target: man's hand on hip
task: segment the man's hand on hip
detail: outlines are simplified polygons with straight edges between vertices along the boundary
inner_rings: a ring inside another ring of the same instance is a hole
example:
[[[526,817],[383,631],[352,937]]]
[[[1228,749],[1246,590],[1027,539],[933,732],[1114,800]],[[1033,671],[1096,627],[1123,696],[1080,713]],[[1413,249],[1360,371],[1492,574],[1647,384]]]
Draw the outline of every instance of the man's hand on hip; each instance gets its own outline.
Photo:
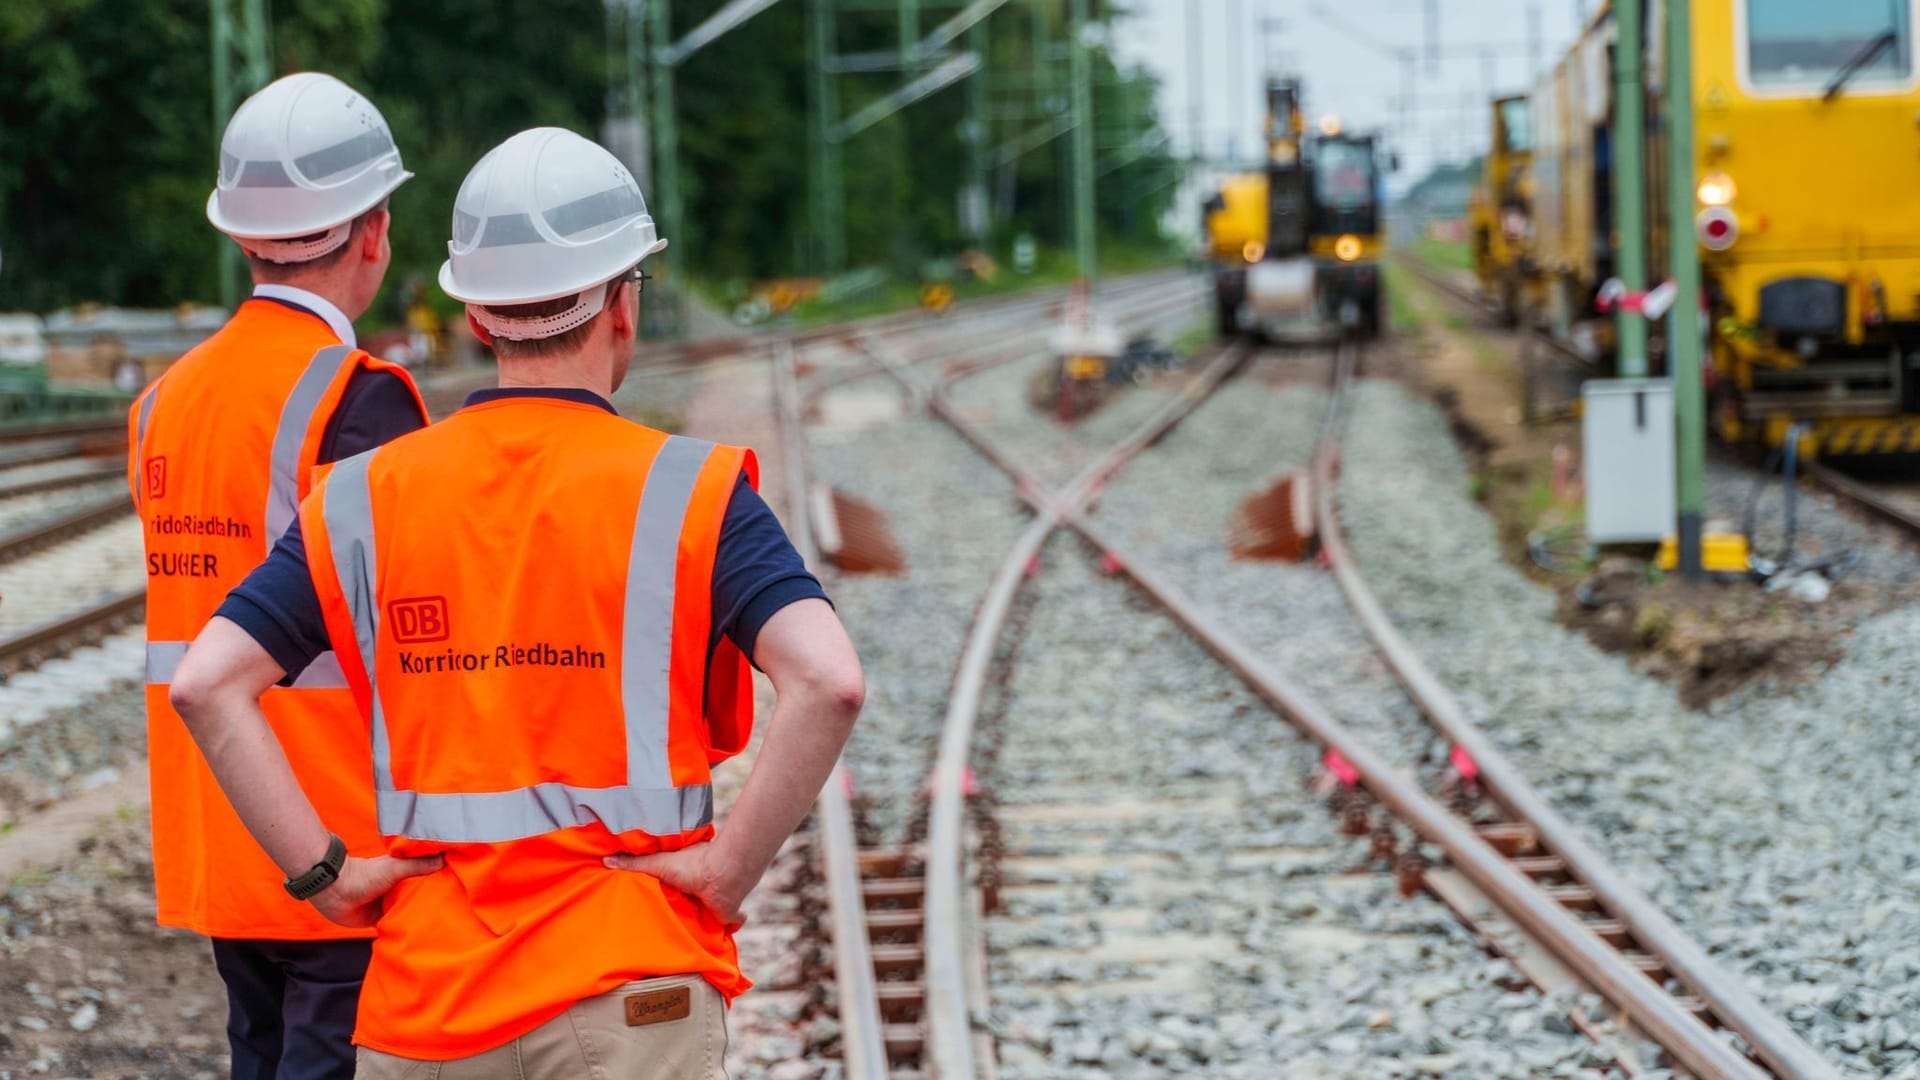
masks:
[[[309,900],[323,916],[340,925],[357,928],[372,926],[381,915],[383,897],[403,879],[437,871],[444,866],[443,856],[434,855],[418,858],[383,856],[367,859],[348,856],[337,880]]]
[[[619,853],[607,856],[602,861],[610,868],[649,874],[665,884],[697,900],[718,916],[730,931],[737,930],[745,921],[740,909],[754,882],[748,882],[744,888],[727,882],[711,841],[691,845],[677,851],[642,854]]]

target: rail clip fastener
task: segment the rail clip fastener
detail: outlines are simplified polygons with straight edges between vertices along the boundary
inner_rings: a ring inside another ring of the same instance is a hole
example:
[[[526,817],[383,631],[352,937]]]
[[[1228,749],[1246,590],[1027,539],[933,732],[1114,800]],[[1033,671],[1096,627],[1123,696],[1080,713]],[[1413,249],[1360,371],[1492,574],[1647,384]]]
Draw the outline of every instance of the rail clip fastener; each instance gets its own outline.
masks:
[[[1462,746],[1454,745],[1449,752],[1449,760],[1456,771],[1463,779],[1470,781],[1477,780],[1479,773],[1479,767],[1467,750]]]
[[[1325,753],[1323,761],[1325,768],[1345,786],[1354,787],[1360,782],[1360,772],[1337,751],[1329,749]]]
[[[971,765],[964,765],[962,769],[958,785],[962,797],[971,797],[978,794],[979,786],[976,775]],[[924,789],[930,796],[937,790],[940,780],[938,769],[928,773]]]
[[[1108,575],[1114,575],[1122,572],[1124,565],[1116,553],[1110,552],[1103,552],[1100,562],[1102,572]]]
[[[1040,572],[1042,567],[1041,557],[1036,553],[1028,559],[1023,572],[1025,577],[1030,579],[1037,576]]]

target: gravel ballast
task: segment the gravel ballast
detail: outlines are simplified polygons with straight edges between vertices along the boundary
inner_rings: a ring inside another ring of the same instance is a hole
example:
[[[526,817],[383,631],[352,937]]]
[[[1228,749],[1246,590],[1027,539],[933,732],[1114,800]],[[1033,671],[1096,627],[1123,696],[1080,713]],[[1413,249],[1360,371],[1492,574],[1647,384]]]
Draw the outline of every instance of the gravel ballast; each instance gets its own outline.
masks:
[[[1287,470],[1309,460],[1327,402],[1325,390],[1312,384],[1272,386],[1258,366],[1224,387],[1157,446],[1117,476],[1103,496],[1095,518],[1135,554],[1150,561],[1190,597],[1210,609],[1230,613],[1233,630],[1248,645],[1391,759],[1407,763],[1424,751],[1444,752],[1425,736],[1425,723],[1393,680],[1350,613],[1338,585],[1317,563],[1236,559],[1226,547],[1229,525],[1241,503]],[[1272,369],[1323,362],[1287,353],[1255,362]]]
[[[1028,517],[1016,500],[1011,484],[950,430],[928,417],[913,417],[838,428],[812,428],[814,477],[883,510],[908,565],[902,576],[833,574],[826,586],[861,656],[868,687],[866,704],[847,752],[858,796],[867,809],[867,824],[879,838],[897,842],[916,810],[944,715],[953,673],[979,599]],[[866,379],[834,394],[873,394]]]
[[[992,1011],[1002,1074],[1010,1078],[1206,1076],[1336,1078],[1371,1076],[1512,1077],[1607,1075],[1605,1054],[1573,1031],[1560,1006],[1525,987],[1506,962],[1490,957],[1438,902],[1422,894],[1402,900],[1389,873],[1353,873],[1366,848],[1340,836],[1324,805],[1304,789],[1318,752],[1121,581],[1097,575],[1097,562],[1078,541],[1058,540],[1048,549],[1000,713],[982,734],[998,746],[986,778],[1007,853],[1001,862],[1005,908],[987,921]]]
[[[71,487],[18,495],[0,499],[0,535],[39,524],[82,506],[114,496],[126,495],[127,487],[124,479],[115,478]]]
[[[1546,794],[1674,918],[1850,1076],[1920,1077],[1920,1012],[1920,867],[1908,839],[1920,830],[1920,792],[1911,781],[1920,755],[1920,731],[1908,719],[1920,682],[1912,660],[1920,613],[1904,608],[1872,619],[1855,632],[1848,657],[1821,679],[1787,694],[1746,694],[1704,712],[1686,710],[1668,685],[1643,676],[1558,623],[1553,592],[1532,583],[1501,559],[1492,524],[1470,496],[1468,476],[1441,411],[1390,383],[1362,382],[1355,397],[1341,483],[1342,516],[1361,566],[1388,611],[1468,710]]]

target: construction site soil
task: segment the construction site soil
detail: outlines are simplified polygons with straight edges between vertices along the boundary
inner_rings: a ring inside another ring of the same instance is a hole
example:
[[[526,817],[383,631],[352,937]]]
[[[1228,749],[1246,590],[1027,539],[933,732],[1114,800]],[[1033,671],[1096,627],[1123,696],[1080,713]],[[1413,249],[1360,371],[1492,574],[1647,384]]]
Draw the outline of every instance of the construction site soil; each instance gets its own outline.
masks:
[[[1594,374],[1526,349],[1522,335],[1461,314],[1458,303],[1408,273],[1392,279],[1419,325],[1406,327],[1365,356],[1369,374],[1398,378],[1442,406],[1474,471],[1475,495],[1492,516],[1508,559],[1559,593],[1561,620],[1604,650],[1628,656],[1639,670],[1674,684],[1686,704],[1698,708],[1749,686],[1762,693],[1818,678],[1844,655],[1849,632],[1873,616],[1920,598],[1920,552],[1890,531],[1855,519],[1829,497],[1802,491],[1797,552],[1803,559],[1846,553],[1855,566],[1815,601],[1786,588],[1771,592],[1749,581],[1690,583],[1654,567],[1650,551],[1611,554],[1591,563],[1577,550],[1582,541],[1580,430],[1575,408],[1581,380]],[[1707,531],[1738,531],[1752,504],[1759,522],[1756,540],[1763,554],[1781,543],[1780,484],[1755,484],[1761,473],[1743,456],[1715,447],[1707,479]]]
[[[153,925],[154,900],[146,814],[136,811],[113,816],[77,842],[72,857],[56,868],[23,872],[10,881],[0,901],[0,956],[8,978],[0,979],[0,1076],[46,1075],[121,1080],[218,1077],[226,1072],[225,995],[202,937]]]

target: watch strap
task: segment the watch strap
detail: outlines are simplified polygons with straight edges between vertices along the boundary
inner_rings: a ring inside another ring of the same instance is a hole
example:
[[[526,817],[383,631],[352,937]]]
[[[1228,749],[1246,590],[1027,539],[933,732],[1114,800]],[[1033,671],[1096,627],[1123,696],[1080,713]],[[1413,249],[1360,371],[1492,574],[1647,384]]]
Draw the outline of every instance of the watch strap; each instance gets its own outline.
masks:
[[[346,858],[346,846],[339,836],[329,833],[329,846],[321,861],[302,874],[286,880],[283,887],[296,900],[307,901],[337,880]]]

